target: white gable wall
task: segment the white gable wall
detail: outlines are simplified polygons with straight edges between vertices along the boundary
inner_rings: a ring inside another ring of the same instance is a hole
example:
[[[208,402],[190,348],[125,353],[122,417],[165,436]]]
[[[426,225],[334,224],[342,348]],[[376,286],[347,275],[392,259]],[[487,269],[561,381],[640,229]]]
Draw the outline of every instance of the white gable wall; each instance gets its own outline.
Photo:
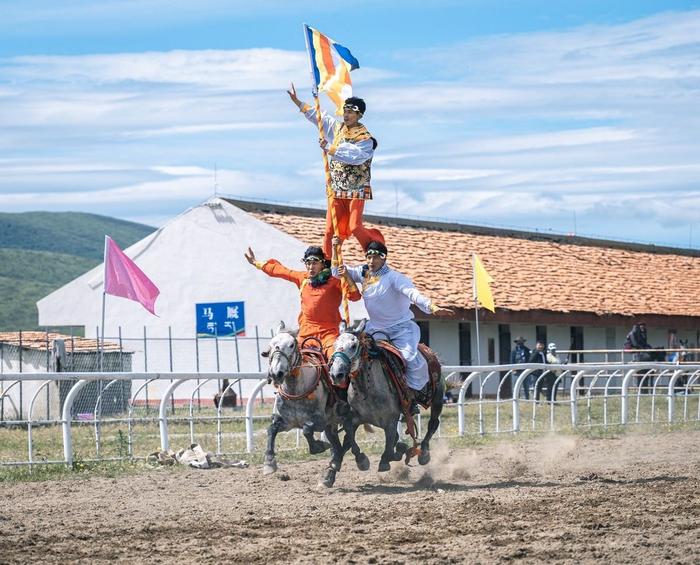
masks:
[[[243,255],[250,245],[259,260],[275,258],[290,268],[303,270],[301,259],[306,244],[259,220],[221,199],[213,198],[206,203],[188,210],[151,235],[127,249],[127,253],[161,290],[155,308],[158,317],[153,316],[136,302],[113,296],[106,296],[105,334],[107,338],[117,339],[120,327],[125,348],[135,351],[132,366],[134,371],[143,371],[147,364],[149,372],[170,371],[168,334],[172,331],[173,371],[195,371],[197,367],[195,303],[241,301],[245,302],[246,338],[219,340],[219,368],[223,371],[257,371],[259,366],[254,336],[256,325],[261,336],[270,337],[270,329],[283,319],[288,327],[295,327],[299,311],[299,291],[293,283],[269,277],[246,262]],[[39,324],[43,326],[84,325],[88,336],[94,336],[101,322],[103,265],[96,268],[62,287],[38,302]],[[199,339],[199,370],[216,372],[216,345],[213,339]],[[351,318],[366,317],[364,306],[351,303]],[[189,399],[191,387],[182,386],[175,397]],[[202,397],[212,397],[216,386],[202,388]],[[147,355],[144,355],[143,336],[145,325],[148,338]],[[159,396],[152,389],[148,396]]]

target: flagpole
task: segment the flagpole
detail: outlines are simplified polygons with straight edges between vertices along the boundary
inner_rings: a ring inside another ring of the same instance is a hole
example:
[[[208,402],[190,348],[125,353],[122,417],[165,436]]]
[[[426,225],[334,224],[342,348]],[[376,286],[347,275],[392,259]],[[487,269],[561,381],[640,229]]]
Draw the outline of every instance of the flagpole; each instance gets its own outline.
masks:
[[[480,352],[479,322],[478,309],[478,301],[476,283],[475,256],[473,252],[472,259],[473,283],[473,294],[475,314],[476,339],[477,353],[477,365],[481,365]]]
[[[307,24],[303,24],[304,35],[307,54],[309,57],[310,71],[312,82],[312,92],[320,140],[324,139],[324,135],[319,96],[319,94],[313,69],[313,64],[311,60],[311,54],[308,35],[308,28]],[[334,206],[334,197],[331,185],[330,169],[326,151],[322,151],[322,155],[325,174],[328,214],[330,212],[332,223],[334,236],[338,238],[338,228],[337,219]],[[350,321],[347,295],[347,286],[345,280],[341,278],[342,299],[344,319],[347,325]],[[337,257],[339,264],[342,264],[342,244],[337,246]]]
[[[108,236],[105,235],[103,262],[103,286],[102,307],[101,328],[101,339],[99,342],[99,367],[100,373],[103,369],[103,360],[105,325],[106,301],[106,288],[107,256]],[[98,341],[100,338],[98,334]]]

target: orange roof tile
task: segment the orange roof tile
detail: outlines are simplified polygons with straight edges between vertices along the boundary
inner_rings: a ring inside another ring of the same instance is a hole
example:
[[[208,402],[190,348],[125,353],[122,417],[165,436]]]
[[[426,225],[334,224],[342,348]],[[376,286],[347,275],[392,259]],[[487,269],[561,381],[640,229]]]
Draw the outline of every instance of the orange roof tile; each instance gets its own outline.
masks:
[[[74,336],[65,335],[49,331],[48,335],[49,349],[52,348],[53,341],[57,339],[64,339],[66,350],[69,354],[73,352],[79,353],[92,352],[98,351],[99,345],[97,340]],[[36,331],[23,331],[21,337],[22,349],[47,350],[47,336],[46,332]],[[20,346],[20,337],[19,332],[0,332],[0,341],[3,345]],[[120,351],[119,343],[105,341],[103,351]]]
[[[599,315],[635,315],[700,316],[700,302],[696,299],[700,284],[700,254],[684,250],[541,234],[413,221],[367,216],[366,226],[380,228],[388,245],[390,266],[408,275],[420,290],[444,306],[465,309],[473,308],[470,256],[477,252],[494,281],[492,288],[497,309],[516,311],[541,310],[560,313],[583,312]],[[261,220],[308,244],[318,244],[322,239],[325,223],[322,211],[229,200]],[[363,262],[362,251],[354,238],[343,246],[344,259],[349,265]]]

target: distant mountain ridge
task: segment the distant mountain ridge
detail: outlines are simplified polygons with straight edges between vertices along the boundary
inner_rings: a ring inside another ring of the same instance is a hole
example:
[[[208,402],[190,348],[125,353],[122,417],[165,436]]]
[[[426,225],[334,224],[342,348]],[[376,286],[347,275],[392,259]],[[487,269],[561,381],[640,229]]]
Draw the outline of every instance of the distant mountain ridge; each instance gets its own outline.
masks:
[[[110,235],[123,250],[155,231],[154,227],[95,214],[72,212],[26,212],[22,213],[0,213],[0,331],[9,331],[37,329],[38,313],[36,307],[36,301],[101,263],[103,259],[104,235]]]

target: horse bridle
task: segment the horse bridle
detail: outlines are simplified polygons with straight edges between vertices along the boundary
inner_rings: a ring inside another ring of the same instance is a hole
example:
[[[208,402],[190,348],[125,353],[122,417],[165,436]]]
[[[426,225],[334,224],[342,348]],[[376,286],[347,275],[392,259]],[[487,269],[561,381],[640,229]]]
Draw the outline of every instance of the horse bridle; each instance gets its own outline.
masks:
[[[302,358],[301,353],[297,347],[294,347],[292,356],[287,354],[278,347],[280,346],[275,346],[275,349],[271,352],[270,357],[270,363],[271,365],[276,355],[283,358],[288,361],[289,371],[290,375],[295,376],[295,371],[298,375],[297,369],[301,368]]]
[[[343,351],[335,351],[331,356],[329,360],[329,367],[333,364],[335,357],[339,358],[348,364],[348,379],[352,379],[356,377],[360,369],[359,363],[356,370],[352,371],[353,362],[358,358],[361,352],[362,347],[358,340],[357,352],[351,357]]]

